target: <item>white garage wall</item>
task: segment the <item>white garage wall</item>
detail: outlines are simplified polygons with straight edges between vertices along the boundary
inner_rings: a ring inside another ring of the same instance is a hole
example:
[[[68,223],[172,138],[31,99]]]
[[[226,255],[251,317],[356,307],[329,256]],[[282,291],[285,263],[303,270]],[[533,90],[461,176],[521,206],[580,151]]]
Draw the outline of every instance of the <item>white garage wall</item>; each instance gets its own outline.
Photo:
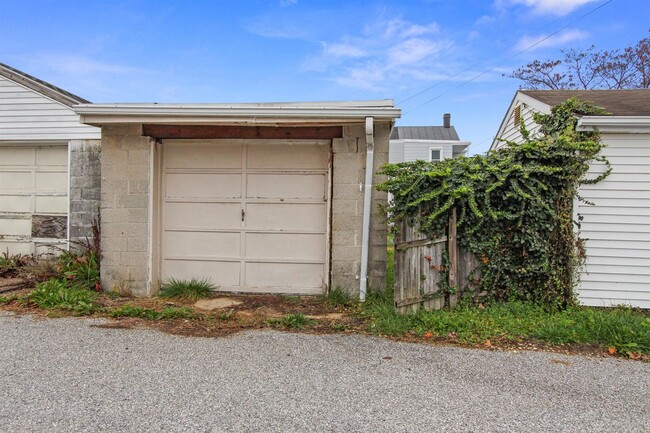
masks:
[[[650,134],[603,134],[601,138],[607,145],[603,152],[612,164],[612,174],[603,181],[594,185],[586,185],[581,188],[581,195],[595,205],[576,203],[577,211],[584,219],[581,226],[581,237],[586,239],[587,261],[577,292],[582,304],[596,306],[606,306],[625,304],[650,309]],[[594,165],[591,170],[594,174],[603,171],[602,165]]]

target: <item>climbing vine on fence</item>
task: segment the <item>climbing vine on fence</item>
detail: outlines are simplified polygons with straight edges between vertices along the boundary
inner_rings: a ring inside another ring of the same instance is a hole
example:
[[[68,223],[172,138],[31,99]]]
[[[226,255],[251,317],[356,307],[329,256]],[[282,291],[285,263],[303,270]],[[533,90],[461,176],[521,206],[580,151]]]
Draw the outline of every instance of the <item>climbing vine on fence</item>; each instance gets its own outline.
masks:
[[[606,114],[602,109],[575,99],[571,99],[553,108],[550,115],[537,114],[534,119],[540,126],[539,132],[532,134],[521,125],[524,143],[507,142],[501,149],[482,155],[449,159],[434,163],[420,161],[385,165],[381,170],[389,179],[377,187],[393,196],[388,208],[392,223],[405,220],[420,227],[421,231],[433,237],[443,236],[446,232],[450,211],[455,207],[458,215],[458,238],[461,246],[477,255],[482,263],[481,289],[494,299],[525,299],[560,307],[574,302],[573,288],[577,282],[580,267],[584,261],[584,248],[573,219],[573,203],[581,184],[598,182],[608,175],[611,169],[607,160],[599,154],[603,146],[596,132],[576,132],[577,115]],[[603,167],[600,175],[587,175],[591,162],[600,162]]]

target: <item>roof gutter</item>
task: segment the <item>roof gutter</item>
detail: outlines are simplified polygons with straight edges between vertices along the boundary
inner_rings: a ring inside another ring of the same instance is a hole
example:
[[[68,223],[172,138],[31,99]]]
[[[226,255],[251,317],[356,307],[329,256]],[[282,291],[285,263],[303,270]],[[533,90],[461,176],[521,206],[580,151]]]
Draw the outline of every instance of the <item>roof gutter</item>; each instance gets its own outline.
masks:
[[[576,131],[592,131],[596,130],[607,133],[650,133],[650,116],[583,116],[578,121]]]
[[[162,124],[168,123],[183,124],[213,124],[238,123],[271,124],[292,122],[315,123],[341,123],[362,122],[369,116],[383,120],[392,120],[400,116],[400,110],[390,105],[371,104],[355,106],[347,104],[326,104],[315,106],[308,104],[301,106],[266,104],[236,104],[232,105],[212,104],[190,104],[186,105],[158,104],[88,104],[78,105],[73,108],[76,113],[80,115],[83,123],[98,125],[122,123],[139,123]]]
[[[372,181],[374,169],[374,121],[373,117],[366,117],[365,122],[365,131],[367,148],[366,155],[365,181],[364,194],[363,216],[362,229],[361,261],[360,278],[360,291],[359,298],[362,303],[366,299],[369,250],[370,225],[371,205],[373,184]]]

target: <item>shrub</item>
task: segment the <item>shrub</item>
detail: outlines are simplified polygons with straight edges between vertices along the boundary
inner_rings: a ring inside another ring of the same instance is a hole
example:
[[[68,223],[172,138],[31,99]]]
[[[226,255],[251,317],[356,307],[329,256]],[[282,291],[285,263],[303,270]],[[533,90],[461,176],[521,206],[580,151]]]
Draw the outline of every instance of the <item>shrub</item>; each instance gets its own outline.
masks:
[[[332,306],[343,307],[352,306],[355,302],[352,298],[346,291],[339,287],[334,288],[329,290],[329,291],[324,297],[324,302]]]
[[[95,251],[88,251],[80,253],[65,251],[59,258],[63,266],[63,274],[66,279],[69,286],[78,289],[88,289],[98,291],[100,290],[100,258]]]
[[[203,298],[209,297],[211,291],[216,289],[211,280],[206,278],[199,280],[193,277],[190,281],[184,280],[178,280],[171,278],[161,285],[160,297],[167,298],[174,298],[192,300],[197,300]]]
[[[458,214],[457,233],[460,246],[476,255],[481,262],[480,292],[485,291],[490,297],[500,300],[516,299],[537,301],[556,307],[563,307],[574,302],[573,292],[584,257],[583,243],[574,231],[573,204],[581,184],[598,182],[610,173],[609,162],[599,154],[603,146],[596,132],[575,132],[576,114],[603,114],[603,110],[572,98],[564,103],[553,107],[551,115],[536,115],[535,120],[540,124],[541,134],[533,137],[522,127],[524,142],[520,144],[509,142],[507,147],[482,155],[449,159],[434,163],[419,161],[385,165],[381,171],[390,178],[377,188],[390,193],[393,198],[388,209],[393,227],[398,228],[403,220],[416,226],[430,238],[439,238],[447,233],[449,217],[455,210]],[[602,175],[589,179],[584,178],[592,161],[601,161],[605,168]],[[455,288],[441,287],[444,291],[451,292]],[[449,280],[443,277],[442,284]]]

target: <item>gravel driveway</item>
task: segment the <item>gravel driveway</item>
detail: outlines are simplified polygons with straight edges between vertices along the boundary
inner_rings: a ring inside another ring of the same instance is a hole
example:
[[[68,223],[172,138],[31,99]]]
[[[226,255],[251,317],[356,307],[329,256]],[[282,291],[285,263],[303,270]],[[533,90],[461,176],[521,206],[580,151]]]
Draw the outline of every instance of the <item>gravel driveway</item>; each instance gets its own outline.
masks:
[[[178,337],[150,330],[104,329],[90,326],[101,321],[86,319],[55,319],[45,320],[0,314],[0,432],[305,432],[426,432],[439,431],[462,432],[650,432],[650,364],[614,359],[597,359],[532,352],[509,353],[400,343],[360,336],[291,334],[271,331],[249,332],[218,339]]]

